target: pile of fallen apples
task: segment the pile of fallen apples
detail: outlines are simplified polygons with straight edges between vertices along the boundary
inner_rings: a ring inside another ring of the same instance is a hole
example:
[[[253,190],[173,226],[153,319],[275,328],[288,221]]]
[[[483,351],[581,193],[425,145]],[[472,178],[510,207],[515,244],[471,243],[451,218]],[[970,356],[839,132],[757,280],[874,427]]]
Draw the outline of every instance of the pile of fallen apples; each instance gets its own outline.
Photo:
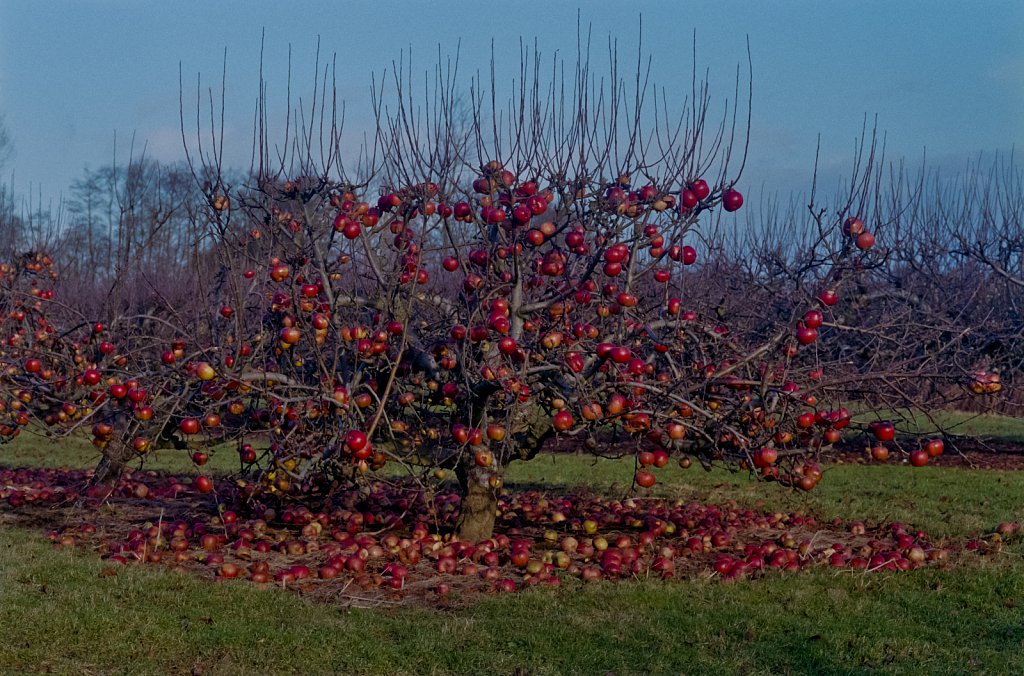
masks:
[[[113,487],[78,490],[88,481],[88,472],[51,469],[0,469],[0,496],[10,513],[48,514],[68,525],[52,528],[47,535],[59,547],[86,547],[115,564],[162,564],[181,570],[205,571],[220,579],[246,578],[256,583],[328,585],[344,582],[347,586],[402,595],[448,594],[452,589],[505,592],[536,585],[558,585],[571,578],[586,581],[686,577],[715,577],[727,580],[819,567],[863,571],[904,571],[926,566],[943,566],[962,553],[994,551],[1020,528],[1017,523],[1003,523],[988,537],[954,542],[932,542],[927,534],[897,522],[868,528],[862,521],[820,523],[812,516],[745,509],[730,501],[722,505],[649,498],[612,499],[584,494],[553,495],[532,491],[502,495],[494,537],[480,542],[462,542],[450,535],[458,515],[460,495],[443,489],[433,493],[409,484],[380,482],[336,495],[329,510],[315,512],[302,505],[241,504],[232,497],[235,483],[216,480],[213,496],[200,492],[189,478],[159,475],[153,472],[129,472]],[[102,500],[111,508],[94,510]]]

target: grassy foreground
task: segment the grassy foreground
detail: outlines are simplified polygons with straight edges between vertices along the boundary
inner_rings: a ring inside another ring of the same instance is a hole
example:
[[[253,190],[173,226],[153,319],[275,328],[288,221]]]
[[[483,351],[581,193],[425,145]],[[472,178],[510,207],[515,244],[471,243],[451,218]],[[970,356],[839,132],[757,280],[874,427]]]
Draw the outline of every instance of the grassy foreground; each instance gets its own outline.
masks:
[[[712,582],[600,584],[490,598],[457,612],[404,609],[348,610],[311,604],[293,593],[257,589],[243,582],[215,583],[185,575],[138,568],[119,569],[116,575],[104,576],[101,561],[52,549],[38,539],[11,529],[0,529],[0,665],[3,672],[264,674],[269,673],[519,673],[542,674],[585,673],[1024,673],[1024,571],[1007,559],[949,571],[928,570],[905,575],[814,572],[726,585]]]
[[[88,553],[54,549],[39,533],[5,525],[0,506],[0,673],[200,673],[204,674],[331,673],[354,674],[600,673],[1024,673],[1024,549],[1017,543],[1001,553],[951,569],[895,574],[816,571],[727,584],[715,581],[602,583],[487,597],[459,610],[388,607],[360,610],[314,604],[296,594],[237,581],[218,583],[153,567],[111,568]],[[657,494],[709,501],[735,500],[769,509],[877,522],[899,520],[928,531],[934,537],[969,537],[988,531],[999,521],[1024,518],[1024,483],[1009,471],[840,465],[829,469],[823,482],[809,495],[749,482],[744,475],[671,467],[659,470]],[[552,455],[510,468],[512,488],[583,489],[624,496],[633,470],[631,462]],[[96,455],[89,446],[24,444],[0,449],[2,464],[90,466]],[[183,455],[167,453],[150,466],[158,470],[192,472]]]

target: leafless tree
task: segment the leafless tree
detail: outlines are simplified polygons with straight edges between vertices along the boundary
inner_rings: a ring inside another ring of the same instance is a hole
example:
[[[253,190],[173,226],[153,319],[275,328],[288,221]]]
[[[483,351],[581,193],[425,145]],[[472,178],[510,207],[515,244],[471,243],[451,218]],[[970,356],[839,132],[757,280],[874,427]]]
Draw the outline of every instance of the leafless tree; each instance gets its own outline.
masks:
[[[188,166],[168,167],[140,158],[89,174],[76,186],[56,258],[37,250],[0,268],[4,416],[0,436],[11,437],[34,419],[63,434],[88,429],[105,456],[97,476],[109,480],[133,456],[162,441],[184,447],[236,442],[245,472],[240,493],[251,501],[328,499],[338,487],[390,462],[426,482],[436,468],[453,469],[464,491],[459,534],[474,541],[490,535],[503,471],[509,462],[531,459],[555,436],[598,455],[636,452],[638,484],[650,481],[645,455],[746,468],[761,478],[811,488],[820,476],[812,458],[850,432],[870,442],[870,427],[850,423],[856,406],[930,414],[933,407],[990,399],[1002,386],[999,371],[1019,367],[1020,212],[1020,178],[1004,178],[985,200],[965,185],[950,196],[920,176],[884,160],[880,141],[867,125],[845,184],[829,196],[812,181],[807,203],[763,204],[742,229],[735,226],[747,149],[752,75],[741,65],[728,106],[716,109],[708,86],[693,72],[686,101],[671,101],[642,56],[626,71],[613,40],[607,44],[609,71],[599,75],[589,36],[581,33],[575,63],[544,59],[536,49],[521,48],[519,73],[505,98],[493,72],[472,75],[464,96],[457,61],[439,60],[422,87],[405,58],[372,83],[375,129],[350,151],[335,86],[338,64],[316,62],[309,98],[288,97],[285,123],[274,129],[264,82],[256,103],[251,167],[243,174],[224,166],[224,90],[197,88],[193,107],[182,90],[181,125]],[[970,216],[973,230],[949,233],[941,228],[953,212]]]

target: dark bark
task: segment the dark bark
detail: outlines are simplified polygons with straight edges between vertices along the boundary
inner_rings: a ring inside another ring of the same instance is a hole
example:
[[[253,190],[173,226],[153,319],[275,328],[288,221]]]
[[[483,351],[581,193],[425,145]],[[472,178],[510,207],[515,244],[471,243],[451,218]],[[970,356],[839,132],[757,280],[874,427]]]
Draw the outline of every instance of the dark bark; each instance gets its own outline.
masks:
[[[494,528],[497,506],[497,491],[489,485],[489,478],[496,473],[474,465],[472,460],[458,464],[456,471],[463,496],[458,524],[458,536],[461,541],[478,542],[492,536]]]
[[[110,443],[103,451],[101,458],[96,467],[91,481],[93,485],[106,484],[114,484],[121,476],[128,462],[134,455],[132,450],[128,445],[121,443]]]
[[[477,542],[493,535],[497,505],[497,489],[490,485],[491,477],[502,477],[503,469],[497,466],[486,468],[477,466],[471,456],[465,456],[456,467],[456,472],[462,492],[463,498],[458,527],[458,537],[463,540]],[[537,455],[546,441],[554,435],[550,417],[540,406],[523,410],[517,421],[513,421],[514,453],[507,460],[529,460]]]
[[[512,459],[531,460],[538,454],[547,440],[555,435],[555,431],[552,425],[551,417],[548,413],[538,406],[522,412],[518,420],[514,421],[512,437],[515,441],[516,454]]]

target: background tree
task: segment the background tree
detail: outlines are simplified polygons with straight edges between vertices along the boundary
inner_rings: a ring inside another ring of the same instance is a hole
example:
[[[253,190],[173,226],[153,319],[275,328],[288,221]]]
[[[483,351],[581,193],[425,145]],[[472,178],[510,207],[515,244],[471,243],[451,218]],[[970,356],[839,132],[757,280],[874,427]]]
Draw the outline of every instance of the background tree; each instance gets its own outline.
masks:
[[[14,157],[14,145],[13,138],[8,128],[3,114],[0,114],[0,170],[5,169],[8,164]]]
[[[16,212],[16,207],[13,192],[4,181],[0,181],[0,249],[8,256],[14,253],[21,228],[21,224]],[[2,115],[0,115],[0,171],[5,170],[9,162],[13,157],[14,150],[12,137]]]

